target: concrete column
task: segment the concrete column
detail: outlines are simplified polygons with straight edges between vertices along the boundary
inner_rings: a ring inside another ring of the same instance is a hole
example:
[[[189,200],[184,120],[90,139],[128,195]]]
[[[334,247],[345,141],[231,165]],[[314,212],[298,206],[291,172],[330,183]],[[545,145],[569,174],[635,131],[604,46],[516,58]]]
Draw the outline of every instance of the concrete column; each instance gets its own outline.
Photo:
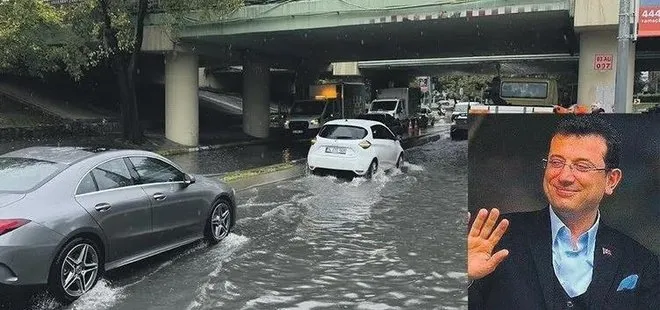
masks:
[[[189,146],[198,146],[199,134],[198,75],[198,56],[193,54],[178,52],[170,52],[166,55],[165,62],[165,133],[167,139],[177,143]]]
[[[243,67],[243,131],[248,135],[259,138],[267,138],[269,135],[270,121],[270,69],[268,64],[265,60],[260,59],[250,52],[246,52],[244,56]]]
[[[604,108],[606,112],[612,112],[614,108],[616,68],[617,54],[617,32],[615,28],[611,30],[604,30],[584,31],[580,33],[580,52],[578,82],[578,104],[590,106],[595,103]],[[632,102],[634,75],[635,59],[635,46],[633,42],[631,47],[629,56],[630,61],[628,86],[629,92],[627,96],[626,111],[615,111],[618,113],[632,113]],[[599,70],[595,68],[596,55],[605,55],[612,56],[613,60],[611,67],[609,69]]]

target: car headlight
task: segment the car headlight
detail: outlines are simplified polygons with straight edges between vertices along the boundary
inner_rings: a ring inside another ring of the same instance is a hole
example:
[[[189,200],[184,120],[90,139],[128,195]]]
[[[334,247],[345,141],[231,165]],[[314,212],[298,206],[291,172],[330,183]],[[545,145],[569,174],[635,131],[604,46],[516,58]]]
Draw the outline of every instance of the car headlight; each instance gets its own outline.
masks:
[[[290,122],[291,121],[287,120],[284,122],[284,126],[287,130],[289,128],[289,124]]]
[[[320,122],[319,119],[314,119],[310,121],[310,124],[313,125],[319,125]]]

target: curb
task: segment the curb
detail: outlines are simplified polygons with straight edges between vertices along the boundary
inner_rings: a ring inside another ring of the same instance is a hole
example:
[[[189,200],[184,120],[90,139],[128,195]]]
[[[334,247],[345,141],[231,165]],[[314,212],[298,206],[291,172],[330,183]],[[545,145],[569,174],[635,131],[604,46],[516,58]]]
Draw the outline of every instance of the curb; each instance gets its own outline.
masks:
[[[275,140],[253,140],[236,142],[221,144],[202,146],[182,148],[168,150],[156,151],[153,152],[162,156],[166,156],[183,154],[202,151],[213,150],[219,149],[239,146],[258,145],[273,143],[278,142]],[[289,142],[303,142],[311,140],[311,139],[306,139],[292,140]]]
[[[209,177],[216,177],[232,186],[237,191],[242,191],[253,188],[300,177],[306,175],[306,159],[293,161],[288,163],[278,164],[245,170],[241,170],[222,174],[210,175],[205,175]]]
[[[244,191],[253,188],[296,178],[306,175],[307,171],[306,158],[284,163],[278,164],[218,174],[208,174],[203,176],[217,178],[227,183],[237,191]],[[407,148],[418,146],[439,140],[441,137],[441,132],[434,132],[412,138],[406,139]]]
[[[254,140],[212,145],[192,147],[173,149],[169,150],[155,151],[154,152],[162,156],[166,156],[183,154],[202,151],[213,150],[231,147],[239,146],[256,145],[278,142],[275,140],[266,139],[268,140]],[[408,144],[410,140],[411,141],[416,141],[432,135],[439,135],[439,132],[435,132],[431,133],[427,133],[419,136],[410,137],[402,141],[402,145],[404,143]],[[289,142],[301,142],[310,141],[311,138],[307,139],[300,139],[288,141]]]

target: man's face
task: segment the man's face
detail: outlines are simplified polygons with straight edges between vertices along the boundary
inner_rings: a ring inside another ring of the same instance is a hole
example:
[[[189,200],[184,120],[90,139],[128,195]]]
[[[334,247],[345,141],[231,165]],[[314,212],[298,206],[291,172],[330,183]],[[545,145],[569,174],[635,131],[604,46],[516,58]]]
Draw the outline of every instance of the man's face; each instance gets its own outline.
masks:
[[[621,178],[621,170],[615,169],[606,171],[596,170],[585,172],[578,171],[577,166],[596,168],[605,168],[605,156],[607,149],[605,138],[597,135],[578,136],[572,135],[556,135],[551,140],[548,160],[556,165],[549,163],[545,169],[543,187],[550,204],[559,212],[580,213],[597,209],[604,195],[611,195]],[[559,169],[557,163],[566,163]],[[569,165],[573,165],[572,169]]]

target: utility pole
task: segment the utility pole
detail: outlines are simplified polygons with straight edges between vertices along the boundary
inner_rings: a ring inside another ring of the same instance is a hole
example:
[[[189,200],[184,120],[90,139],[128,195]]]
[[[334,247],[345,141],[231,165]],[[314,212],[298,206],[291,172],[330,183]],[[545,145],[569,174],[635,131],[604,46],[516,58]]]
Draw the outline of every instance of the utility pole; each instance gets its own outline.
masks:
[[[618,47],[617,52],[615,88],[615,113],[627,113],[628,99],[629,62],[631,39],[631,20],[630,16],[631,12],[631,4],[630,0],[620,0],[619,19]]]

